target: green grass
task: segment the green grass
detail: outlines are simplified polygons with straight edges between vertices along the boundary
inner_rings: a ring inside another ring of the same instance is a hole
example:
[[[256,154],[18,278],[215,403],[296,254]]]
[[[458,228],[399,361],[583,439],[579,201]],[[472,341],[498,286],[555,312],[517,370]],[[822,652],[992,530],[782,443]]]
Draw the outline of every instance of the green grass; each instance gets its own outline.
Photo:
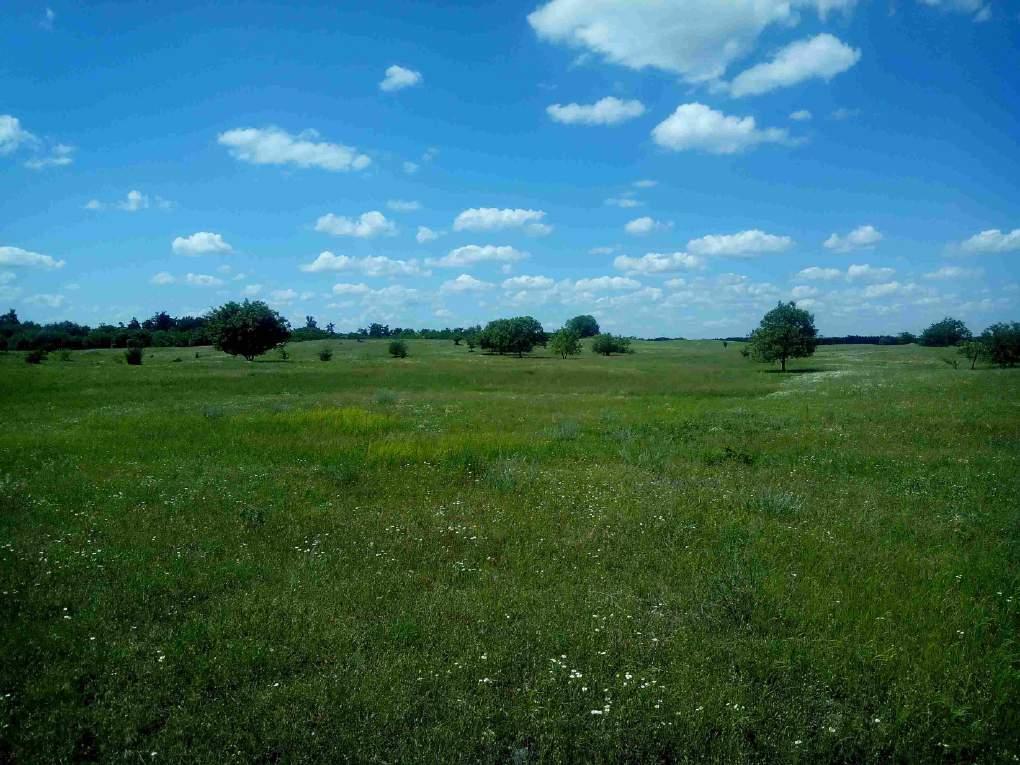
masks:
[[[635,343],[636,356],[492,358],[449,343],[410,341],[408,359],[390,359],[385,342],[295,343],[286,363],[272,355],[251,364],[202,349],[147,349],[143,367],[127,367],[120,351],[81,352],[30,367],[16,354],[0,355],[0,762],[674,762],[1014,762],[1020,754],[1020,372],[1006,369],[954,370],[940,360],[948,352],[909,347],[826,347],[782,376],[712,342]],[[328,343],[333,361],[317,359]]]

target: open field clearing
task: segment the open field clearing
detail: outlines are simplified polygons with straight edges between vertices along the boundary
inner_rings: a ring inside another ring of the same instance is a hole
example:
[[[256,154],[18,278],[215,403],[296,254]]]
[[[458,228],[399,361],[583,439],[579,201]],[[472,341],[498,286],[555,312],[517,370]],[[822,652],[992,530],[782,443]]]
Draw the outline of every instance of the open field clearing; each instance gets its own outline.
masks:
[[[207,349],[146,349],[142,367],[128,367],[121,351],[85,351],[30,367],[15,353],[0,356],[0,762],[746,762],[1015,762],[1020,745],[1020,370],[951,368],[941,360],[955,352],[911,346],[824,346],[784,375],[741,358],[738,343],[636,342],[636,355],[560,359],[542,352],[523,359],[481,355],[449,342],[411,341],[407,359],[390,359],[384,341],[291,343],[289,362],[268,356],[251,364]],[[324,364],[316,354],[328,344],[335,356]]]

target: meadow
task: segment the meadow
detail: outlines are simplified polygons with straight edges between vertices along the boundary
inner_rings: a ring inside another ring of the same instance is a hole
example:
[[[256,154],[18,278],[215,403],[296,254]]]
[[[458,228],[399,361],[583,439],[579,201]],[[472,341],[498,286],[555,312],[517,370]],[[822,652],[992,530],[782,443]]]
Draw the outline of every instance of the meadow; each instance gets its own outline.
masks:
[[[449,342],[409,341],[409,358],[389,359],[384,341],[291,343],[286,361],[271,353],[252,364],[206,349],[147,349],[142,367],[126,366],[121,351],[81,351],[31,367],[16,353],[0,354],[0,762],[402,762],[1016,762],[1020,753],[1020,370],[951,368],[951,351],[910,346],[824,346],[783,375],[715,342],[636,342],[634,356],[490,357]]]

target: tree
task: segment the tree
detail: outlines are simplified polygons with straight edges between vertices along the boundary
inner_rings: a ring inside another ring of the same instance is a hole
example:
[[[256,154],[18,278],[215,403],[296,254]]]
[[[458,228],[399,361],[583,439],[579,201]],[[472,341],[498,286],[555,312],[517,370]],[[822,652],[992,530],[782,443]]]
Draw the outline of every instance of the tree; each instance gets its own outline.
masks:
[[[305,329],[314,330],[318,329],[317,320],[311,315],[306,315]]]
[[[900,344],[913,344],[917,342],[917,337],[913,333],[906,331],[900,333],[897,337],[897,342]]]
[[[970,368],[971,370],[975,369],[976,364],[978,360],[988,355],[988,349],[986,345],[979,340],[969,340],[962,343],[959,347],[958,353],[971,361]]]
[[[797,308],[795,302],[784,303],[780,301],[776,307],[764,315],[758,328],[752,332],[750,339],[750,351],[756,361],[772,363],[779,360],[782,369],[785,373],[788,359],[806,357],[814,353],[817,343],[817,330],[814,325],[814,316],[806,310]]]
[[[609,334],[599,334],[593,339],[591,348],[593,352],[601,355],[608,356],[614,353],[624,354],[632,352],[630,348],[630,339]]]
[[[943,320],[934,323],[924,330],[919,339],[921,345],[932,347],[945,347],[958,345],[965,340],[969,340],[972,336],[970,331],[961,320],[946,316]]]
[[[582,349],[580,341],[580,336],[575,330],[565,327],[557,332],[551,337],[549,345],[551,350],[565,359],[571,355],[576,355],[580,353]]]
[[[388,348],[390,355],[396,358],[406,358],[408,354],[407,346],[404,341],[398,339],[390,342]]]
[[[290,329],[288,321],[263,302],[246,300],[241,304],[231,301],[208,313],[208,330],[214,346],[218,349],[232,355],[240,355],[249,361],[286,341],[290,336]]]
[[[489,322],[479,335],[478,343],[482,349],[495,352],[501,355],[505,353],[516,353],[520,358],[525,352],[529,352],[537,345],[545,343],[545,334],[540,323],[530,316],[525,316],[506,319],[500,319]]]
[[[573,331],[579,338],[593,337],[600,333],[599,325],[594,317],[590,315],[579,315],[572,318],[565,323],[564,329]]]
[[[980,337],[981,343],[985,346],[987,354],[991,361],[1001,366],[1013,366],[1020,362],[1020,322],[1001,322],[992,325],[983,331]]]
[[[335,325],[333,322],[329,322],[326,327],[326,332],[331,336],[335,334]]]

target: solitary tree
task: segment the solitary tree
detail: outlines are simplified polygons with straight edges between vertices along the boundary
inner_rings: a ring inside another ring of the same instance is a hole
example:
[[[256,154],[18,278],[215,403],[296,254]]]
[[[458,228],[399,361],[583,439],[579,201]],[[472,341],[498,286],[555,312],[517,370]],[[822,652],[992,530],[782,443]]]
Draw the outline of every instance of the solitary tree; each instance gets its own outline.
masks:
[[[593,352],[601,355],[608,356],[614,353],[624,354],[632,352],[630,348],[630,339],[609,334],[599,334],[593,339],[591,347]]]
[[[520,358],[525,352],[529,352],[537,345],[545,343],[545,334],[540,323],[530,316],[525,316],[506,319],[500,319],[489,322],[479,335],[478,343],[483,349],[493,351],[500,354],[509,353],[516,353]]]
[[[290,336],[290,328],[287,320],[263,302],[246,300],[241,304],[231,301],[211,311],[207,316],[209,333],[215,347],[229,354],[242,356],[249,361],[286,341]]]
[[[580,335],[575,331],[566,327],[552,335],[549,345],[551,350],[565,359],[571,355],[576,355],[580,353],[582,349],[580,341]]]
[[[390,355],[396,358],[406,358],[408,355],[407,343],[400,339],[390,341],[388,348]]]
[[[919,339],[921,345],[933,347],[945,347],[958,345],[962,342],[971,338],[971,332],[961,320],[946,316],[943,320],[934,323],[924,330]]]
[[[986,345],[979,340],[967,340],[960,345],[958,352],[970,362],[970,369],[974,370],[978,360],[988,355],[988,349]]]
[[[805,357],[814,354],[817,343],[817,330],[814,325],[814,316],[806,310],[797,308],[795,302],[784,303],[780,301],[776,307],[764,315],[758,328],[752,332],[750,340],[750,351],[757,362],[780,362],[782,371],[786,371],[787,359]]]
[[[595,318],[590,315],[579,315],[572,318],[566,322],[564,329],[573,331],[580,338],[592,337],[599,334],[600,330],[599,326]]]

